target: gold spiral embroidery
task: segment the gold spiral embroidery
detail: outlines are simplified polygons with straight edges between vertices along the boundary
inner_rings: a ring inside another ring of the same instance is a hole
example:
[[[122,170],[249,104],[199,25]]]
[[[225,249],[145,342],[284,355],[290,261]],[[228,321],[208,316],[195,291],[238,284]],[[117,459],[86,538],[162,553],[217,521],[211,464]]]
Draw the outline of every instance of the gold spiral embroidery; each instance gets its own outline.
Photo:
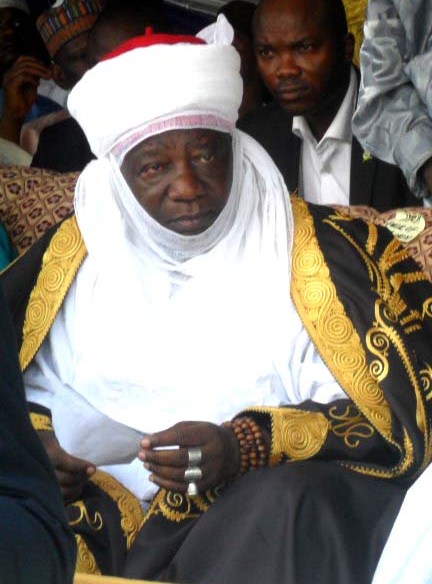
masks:
[[[281,453],[293,460],[302,460],[310,458],[319,452],[323,446],[327,437],[331,425],[322,413],[308,412],[286,408],[272,410],[273,423],[272,450],[271,457],[278,457]]]
[[[389,346],[402,364],[408,379],[409,386],[414,393],[417,401],[416,420],[419,430],[424,434],[425,452],[424,460],[430,461],[432,457],[432,434],[430,430],[430,422],[427,416],[416,365],[412,360],[412,356],[398,330],[400,321],[406,314],[408,307],[401,294],[402,287],[411,284],[428,280],[426,274],[419,268],[415,271],[389,274],[390,270],[409,257],[408,249],[402,247],[401,243],[394,239],[387,243],[378,259],[372,258],[366,254],[361,245],[339,225],[334,222],[326,220],[359,254],[368,270],[371,282],[371,287],[376,290],[379,297],[375,304],[375,319],[369,339],[379,331],[389,342]],[[372,369],[381,381],[388,373],[388,359],[385,351],[379,350],[375,352],[376,358]],[[404,450],[399,442],[393,443],[405,456],[396,472],[400,473],[402,467],[410,466],[413,462],[410,448]],[[376,420],[378,412],[374,411],[372,416],[369,416],[367,410],[363,410],[371,420]],[[411,324],[410,331],[414,330],[417,326]],[[380,425],[377,429],[381,432]],[[385,342],[381,340],[378,344]]]
[[[430,298],[429,298],[423,303],[422,312],[422,317],[424,318],[429,317],[427,318],[432,318],[432,297]]]
[[[20,353],[20,361],[23,372],[39,350],[55,319],[63,301],[87,252],[74,216],[62,223],[51,242],[43,257],[42,266],[36,285],[31,293],[26,313],[23,331],[23,341]]]
[[[295,220],[295,231],[293,255],[292,297],[304,324],[325,362],[336,379],[370,421],[374,423],[381,434],[388,440],[393,443],[390,408],[379,385],[371,375],[367,363],[366,354],[357,331],[348,317],[338,296],[327,265],[316,238],[312,217],[309,212],[307,204],[303,200],[296,198],[292,200]],[[379,279],[379,271],[371,264],[367,266],[371,278]],[[304,254],[314,259],[312,263],[301,260]],[[332,216],[335,220],[340,216],[341,220],[345,220],[344,215],[336,213]]]
[[[344,439],[344,442],[348,448],[357,448],[360,444],[361,439],[367,439],[372,437],[375,431],[372,425],[365,420],[361,413],[354,409],[352,406],[348,405],[342,413],[338,413],[338,408],[336,407],[330,408],[329,414],[333,420],[331,428],[333,433],[338,437]]]
[[[108,473],[99,470],[89,479],[110,496],[116,504],[119,510],[121,517],[121,526],[125,534],[128,549],[135,539],[138,532],[143,521],[144,515],[140,502],[128,489]]]
[[[95,574],[100,575],[101,573],[94,556],[90,551],[86,543],[82,537],[78,534],[75,535],[78,551],[77,557],[76,572],[78,573]]]
[[[339,352],[334,355],[334,363],[336,367],[342,370],[350,371],[353,373],[360,370],[363,365],[362,354],[350,346],[347,346],[345,350],[341,349]]]
[[[343,315],[337,314],[330,314],[323,324],[322,329],[327,338],[338,338],[339,344],[348,343],[351,337],[352,331],[352,327],[348,324],[346,319]]]
[[[423,392],[427,401],[432,400],[432,369],[431,365],[427,364],[420,372],[422,387]]]

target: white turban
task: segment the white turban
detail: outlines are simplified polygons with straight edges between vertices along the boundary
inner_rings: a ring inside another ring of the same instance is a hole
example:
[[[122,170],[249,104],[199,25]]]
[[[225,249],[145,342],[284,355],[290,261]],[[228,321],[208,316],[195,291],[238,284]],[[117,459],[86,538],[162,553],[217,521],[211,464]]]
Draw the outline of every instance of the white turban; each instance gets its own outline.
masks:
[[[174,129],[201,127],[229,132],[234,129],[242,96],[242,82],[240,74],[240,57],[231,44],[234,33],[223,15],[215,24],[200,32],[200,36],[209,44],[158,44],[134,49],[103,61],[87,72],[72,90],[68,100],[68,109],[84,130],[92,150],[99,158],[113,150],[118,161],[136,144],[152,135]]]
[[[23,11],[27,13],[31,13],[30,12],[27,1],[25,0],[0,0],[0,9],[3,8],[15,8]]]

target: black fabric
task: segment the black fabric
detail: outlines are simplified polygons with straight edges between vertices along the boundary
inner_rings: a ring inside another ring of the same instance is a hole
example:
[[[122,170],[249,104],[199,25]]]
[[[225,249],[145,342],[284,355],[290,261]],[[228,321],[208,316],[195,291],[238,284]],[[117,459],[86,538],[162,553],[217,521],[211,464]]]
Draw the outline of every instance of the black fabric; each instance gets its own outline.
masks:
[[[83,131],[74,118],[68,118],[47,127],[41,132],[37,150],[32,160],[31,166],[61,172],[70,172],[81,171],[91,160],[95,158]]]
[[[367,205],[382,211],[400,207],[415,206],[421,206],[422,202],[412,194],[401,171],[395,166],[386,163],[374,158],[364,161],[363,156],[364,152],[357,140],[353,137],[351,159],[350,198],[349,204],[354,205]],[[239,122],[238,127],[256,139],[268,152],[283,176],[290,194],[298,189],[299,178],[301,139],[292,133],[292,117],[283,110],[278,104],[274,102],[258,108]]]
[[[6,584],[65,584],[72,582],[76,553],[74,538],[67,524],[61,494],[48,458],[30,422],[27,410],[17,355],[15,351],[16,343],[11,321],[6,309],[4,296],[0,287],[0,568],[0,582]]]
[[[125,536],[121,526],[121,517],[117,506],[110,496],[95,484],[90,481],[84,487],[80,500],[71,504],[66,507],[67,516],[75,534],[80,535],[85,541],[96,562],[98,567],[102,574],[119,576],[123,568],[127,549]]]
[[[362,476],[328,462],[299,462],[283,466],[251,472],[236,481],[223,492],[206,513],[186,528],[166,526],[166,538],[173,538],[164,557],[169,567],[155,573],[147,558],[153,558],[155,543],[162,539],[162,529],[157,517],[153,518],[143,527],[130,551],[126,564],[125,575],[129,577],[151,578],[169,582],[196,584],[237,584],[242,581],[251,584],[364,584],[370,582],[379,557],[405,494],[404,488],[396,484]],[[178,546],[178,551],[171,560],[173,544]]]

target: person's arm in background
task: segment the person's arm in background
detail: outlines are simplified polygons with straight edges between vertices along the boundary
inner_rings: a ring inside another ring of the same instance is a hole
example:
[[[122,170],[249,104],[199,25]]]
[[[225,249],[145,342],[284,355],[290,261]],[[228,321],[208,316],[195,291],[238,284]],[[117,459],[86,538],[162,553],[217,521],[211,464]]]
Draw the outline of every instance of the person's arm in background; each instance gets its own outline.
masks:
[[[365,150],[384,161],[398,165],[404,173],[412,191],[419,197],[432,196],[432,83],[432,48],[429,40],[432,26],[432,0],[414,0],[408,3],[401,0],[370,0],[364,32],[364,40],[360,55],[362,78],[357,111],[353,121],[353,130]]]
[[[27,410],[16,348],[16,342],[3,294],[0,288],[0,584],[72,584],[76,557],[76,546],[74,537],[68,526],[64,511],[62,497],[49,460],[31,424]]]
[[[21,55],[4,75],[2,85],[4,93],[3,109],[0,120],[0,137],[18,145],[20,144],[20,135],[22,126],[29,112],[36,101],[37,95],[37,91],[40,79],[51,79],[51,70],[39,60],[33,57]]]

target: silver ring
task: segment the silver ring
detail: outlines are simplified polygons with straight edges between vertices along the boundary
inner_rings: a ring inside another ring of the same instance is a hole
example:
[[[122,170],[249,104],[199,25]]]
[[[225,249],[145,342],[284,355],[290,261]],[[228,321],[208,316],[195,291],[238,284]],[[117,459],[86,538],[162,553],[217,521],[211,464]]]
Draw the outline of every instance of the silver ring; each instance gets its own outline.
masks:
[[[200,468],[198,467],[189,467],[185,469],[184,477],[185,481],[190,482],[197,481],[201,480],[202,476],[202,472]]]
[[[202,459],[202,452],[201,448],[197,447],[193,447],[188,449],[188,462],[189,466],[195,466],[199,465]]]
[[[197,486],[194,482],[190,482],[188,485],[187,490],[186,492],[188,496],[193,497],[193,496],[197,496],[199,493]]]

